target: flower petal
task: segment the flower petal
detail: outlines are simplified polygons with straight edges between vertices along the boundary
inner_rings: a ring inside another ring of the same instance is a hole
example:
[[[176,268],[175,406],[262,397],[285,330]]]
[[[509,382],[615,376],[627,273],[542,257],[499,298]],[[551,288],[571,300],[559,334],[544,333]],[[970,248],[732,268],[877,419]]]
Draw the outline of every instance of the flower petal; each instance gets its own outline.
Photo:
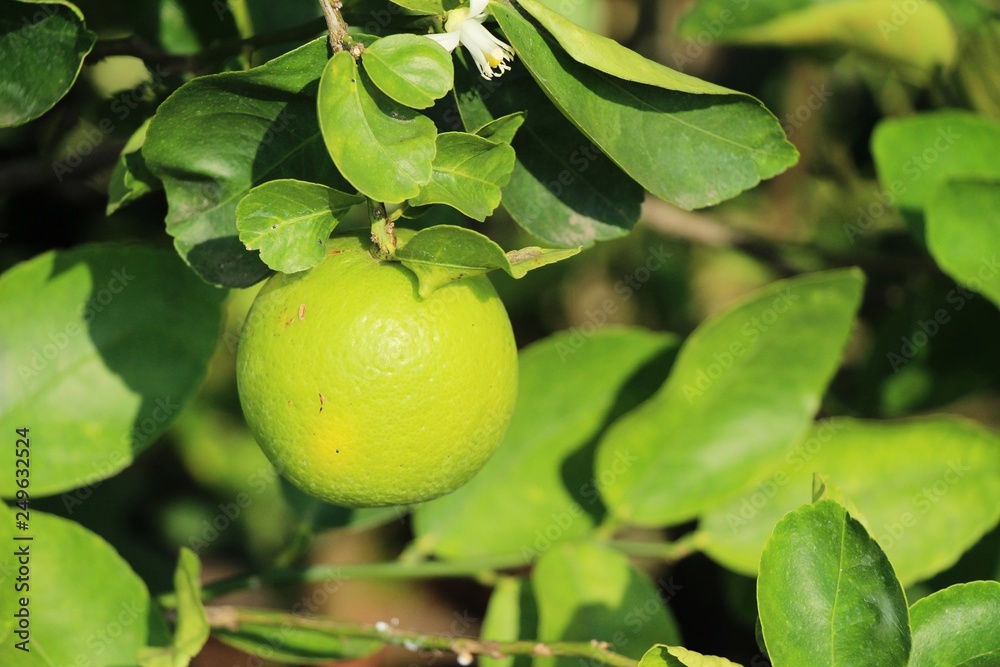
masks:
[[[490,0],[470,0],[470,17],[477,18],[484,14]]]
[[[450,32],[424,35],[427,37],[435,41],[448,51],[451,52],[460,44],[460,32],[456,31],[454,32]]]

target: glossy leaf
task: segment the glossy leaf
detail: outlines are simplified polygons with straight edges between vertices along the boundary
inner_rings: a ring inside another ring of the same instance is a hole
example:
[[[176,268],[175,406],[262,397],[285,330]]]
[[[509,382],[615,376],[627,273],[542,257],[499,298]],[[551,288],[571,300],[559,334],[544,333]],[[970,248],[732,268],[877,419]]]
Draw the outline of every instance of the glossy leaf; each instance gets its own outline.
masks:
[[[620,237],[628,233],[639,217],[644,190],[597,148],[592,141],[567,121],[522,68],[504,74],[504,85],[486,89],[475,67],[472,72],[460,67],[456,74],[456,99],[465,128],[492,139],[511,142],[516,152],[516,161],[509,181],[503,189],[501,205],[522,228],[546,243],[561,247],[591,245],[596,241]]]
[[[1000,210],[1000,178],[991,181],[949,180],[939,185],[929,199],[926,213],[928,247],[940,266],[959,283],[983,294],[1000,308],[1000,219],[996,216]]]
[[[23,124],[41,116],[55,105],[73,86],[82,66],[84,58],[94,45],[97,35],[84,28],[84,16],[75,5],[65,1],[44,3],[9,0],[0,5],[0,75],[0,127],[10,127]]]
[[[523,277],[528,271],[566,258],[578,253],[580,249],[546,249],[531,247],[505,253],[498,245],[487,237],[470,229],[448,225],[438,225],[421,230],[397,249],[395,257],[418,276],[420,296],[427,297],[438,287],[458,279],[482,274],[495,269],[502,269],[514,278]]]
[[[201,597],[200,564],[198,557],[194,552],[182,547],[174,576],[174,588],[177,602],[176,609],[177,618],[175,631],[170,647],[145,647],[139,650],[138,660],[141,667],[183,667],[189,664],[191,659],[199,653],[209,638],[210,630]]]
[[[776,45],[781,46],[832,46],[890,59],[895,62],[929,72],[934,68],[951,64],[956,56],[956,36],[946,13],[934,2],[902,4],[894,0],[772,0],[764,2],[726,2],[722,0],[699,0],[681,22],[679,33],[693,39],[706,30],[712,30],[712,39],[724,43]]]
[[[513,641],[523,639],[533,639],[537,633],[538,620],[529,580],[517,577],[500,577],[491,595],[480,633],[481,639],[489,641]],[[529,656],[507,656],[496,658],[483,654],[479,659],[480,667],[527,667],[532,663]]]
[[[515,160],[515,152],[509,143],[501,143],[472,134],[461,132],[440,133],[436,140],[437,151],[434,161],[431,179],[409,203],[415,207],[438,203],[452,206],[467,216],[483,222],[500,203],[502,187],[509,181]]]
[[[809,501],[810,479],[817,471],[835,482],[865,516],[866,523],[889,558],[899,578],[906,586],[948,568],[1000,520],[1000,440],[991,432],[960,419],[944,416],[891,422],[875,422],[846,419],[827,420],[816,425],[808,436],[785,451],[781,463],[767,477],[743,489],[736,499],[702,516],[703,551],[730,569],[749,575],[756,574],[759,556],[775,524],[787,512]]]
[[[111,175],[108,187],[108,196],[109,200],[106,211],[109,216],[119,209],[153,191],[161,189],[162,185],[149,170],[142,155],[141,149],[144,143],[150,120],[148,118],[131,136],[125,145]]]
[[[614,424],[599,445],[596,467],[602,495],[612,512],[622,520],[643,525],[669,525],[692,519],[705,510],[734,498],[748,483],[760,479],[781,462],[788,448],[807,432],[828,383],[837,367],[852,329],[854,314],[860,302],[863,278],[857,270],[818,273],[771,284],[702,324],[687,340],[668,379],[656,396]]]
[[[906,213],[921,213],[926,207],[937,186],[949,179],[967,179],[1000,180],[1000,162],[994,158],[1000,151],[1000,121],[963,111],[941,111],[882,121],[872,135],[871,148],[883,190],[895,206]]]
[[[377,89],[359,68],[350,53],[343,51],[331,58],[324,71],[320,82],[318,102],[320,125],[328,151],[343,176],[362,193],[378,201],[400,202],[417,195],[421,187],[430,181],[435,148],[436,130],[431,120],[405,107],[398,106]]]
[[[388,35],[377,40],[365,49],[361,62],[363,67],[373,83],[385,94],[400,104],[417,109],[432,107],[436,100],[444,96],[453,87],[454,69],[450,53],[431,40],[423,36],[403,33]]]
[[[884,667],[906,667],[911,642],[905,596],[888,560],[864,528],[833,500],[822,500],[789,513],[778,523],[762,555],[757,588],[758,609],[770,660],[774,667],[839,667],[869,665]]]
[[[987,667],[1000,664],[1000,607],[1000,581],[977,581],[953,586],[932,594],[914,603],[910,609],[910,617],[913,645],[908,667]]]
[[[251,655],[259,656],[267,660],[287,664],[324,664],[334,660],[362,658],[373,653],[383,645],[380,640],[341,636],[330,630],[289,626],[279,618],[268,619],[269,612],[262,610],[254,610],[261,622],[242,622],[236,630],[217,628],[213,629],[213,636],[225,643]]]
[[[613,40],[578,26],[538,0],[517,0],[517,4],[541,24],[573,59],[580,63],[619,78],[670,90],[695,94],[736,95],[740,93],[677,71],[648,59]]]
[[[626,556],[607,547],[588,542],[574,543],[567,542],[557,545],[542,555],[532,571],[532,585],[538,602],[540,641],[607,641],[609,650],[637,659],[641,658],[649,647],[659,642],[679,644],[680,638],[674,619],[664,603],[657,586],[631,564]],[[535,667],[577,667],[579,658],[536,658]]]
[[[346,193],[323,185],[290,179],[282,179],[265,183],[252,189],[237,207],[236,215],[240,241],[250,250],[260,250],[261,259],[273,270],[288,273],[306,270],[320,263],[326,257],[326,241],[342,217],[350,208],[365,201],[363,197]]]
[[[6,546],[11,550],[27,548],[30,555],[30,591],[22,592],[28,599],[30,619],[28,651],[19,650],[15,645],[23,639],[16,632],[0,645],[0,664],[22,667],[47,667],[78,664],[83,656],[92,667],[117,667],[136,664],[136,650],[148,645],[165,645],[170,640],[165,621],[151,600],[145,584],[107,542],[74,522],[31,509],[30,531],[19,535],[33,537],[31,541],[18,541]],[[13,596],[15,571],[0,571],[0,581],[6,598]],[[85,610],[85,613],[67,613],[67,610]]]
[[[639,667],[739,667],[741,666],[724,658],[712,656],[706,656],[679,646],[670,646],[662,644],[657,644],[646,652],[639,663]]]
[[[229,287],[247,287],[265,278],[269,271],[256,253],[247,251],[237,236],[236,209],[240,200],[255,186],[268,180],[299,177],[306,172],[312,181],[348,190],[328,156],[316,119],[316,85],[327,59],[327,39],[320,38],[254,69],[199,77],[187,83],[161,104],[150,125],[142,154],[150,171],[164,183],[168,201],[167,232],[173,236],[178,253],[208,282]]]
[[[6,315],[0,325],[0,366],[7,370],[0,380],[0,427],[7,432],[28,425],[32,438],[45,445],[32,450],[32,496],[61,492],[110,477],[129,465],[135,456],[159,437],[200,384],[217,340],[223,292],[201,282],[171,251],[106,243],[47,253],[15,266],[0,276],[0,310]],[[0,479],[0,496],[13,497],[16,488],[13,475]]]
[[[632,82],[610,76],[574,61],[550,37],[540,34],[507,0],[498,0],[491,5],[494,15],[528,70],[561,112],[631,177],[655,195],[689,210],[721,202],[789,168],[796,160],[797,154],[776,120],[756,99],[743,95],[690,94]]]
[[[603,329],[586,338],[574,332],[559,333],[524,349],[519,356],[519,396],[510,425],[501,445],[482,471],[458,491],[420,506],[414,512],[414,526],[420,550],[447,558],[510,553],[533,557],[547,550],[554,542],[586,535],[593,529],[595,515],[601,511],[589,457],[580,459],[580,453],[602,429],[630,378],[657,356],[676,345],[674,337],[636,329]],[[494,518],[488,522],[481,520],[486,514]]]

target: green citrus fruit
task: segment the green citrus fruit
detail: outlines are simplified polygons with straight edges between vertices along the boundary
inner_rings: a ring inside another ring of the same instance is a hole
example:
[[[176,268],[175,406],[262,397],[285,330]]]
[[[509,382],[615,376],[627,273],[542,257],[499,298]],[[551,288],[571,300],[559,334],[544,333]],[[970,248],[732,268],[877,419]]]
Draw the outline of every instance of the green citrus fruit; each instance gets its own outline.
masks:
[[[327,259],[307,272],[273,275],[261,290],[247,316],[238,349],[237,378],[240,399],[249,428],[269,458],[288,479],[305,492],[335,504],[356,507],[417,503],[446,494],[464,484],[485,464],[506,430],[516,398],[517,354],[508,315],[487,277],[470,277],[442,286],[425,299],[418,296],[416,276],[399,263],[380,261],[370,254],[371,242],[361,237],[340,237],[329,240]]]

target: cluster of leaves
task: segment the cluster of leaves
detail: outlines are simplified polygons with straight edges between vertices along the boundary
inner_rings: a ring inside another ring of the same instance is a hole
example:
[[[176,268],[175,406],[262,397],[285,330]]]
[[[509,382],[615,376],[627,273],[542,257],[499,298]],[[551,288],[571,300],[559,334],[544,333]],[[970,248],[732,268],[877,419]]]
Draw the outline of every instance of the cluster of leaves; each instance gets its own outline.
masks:
[[[182,411],[202,381],[218,338],[225,287],[252,286],[273,271],[300,272],[322,261],[325,237],[353,225],[413,222],[443,206],[480,222],[499,208],[543,246],[509,251],[467,226],[429,225],[392,256],[416,273],[423,294],[448,281],[497,269],[516,277],[631,230],[646,191],[687,210],[720,203],[787,169],[797,157],[776,119],[755,99],[654,63],[564,18],[540,0],[495,0],[491,14],[518,56],[515,70],[492,82],[417,32],[440,27],[448,6],[436,0],[405,0],[400,31],[377,37],[351,26],[345,49],[332,54],[328,39],[308,23],[310,41],[255,67],[224,60],[215,73],[170,83],[124,147],[109,185],[109,214],[163,189],[169,209],[165,224],[176,251],[107,243],[43,253],[0,276],[0,359],[8,370],[0,386],[0,433],[31,425],[31,498],[57,495],[67,510],[129,465],[173,424],[187,458],[218,456],[253,478],[223,446],[211,415]],[[816,416],[854,328],[865,281],[858,270],[837,270],[776,282],[708,319],[685,340],[635,327],[555,334],[522,351],[519,401],[505,442],[483,472],[459,492],[413,509],[410,555],[459,573],[533,565],[529,576],[503,575],[495,583],[482,635],[503,644],[609,641],[613,664],[703,667],[733,663],[688,651],[658,585],[628,555],[674,558],[697,550],[732,572],[756,577],[760,652],[775,665],[989,665],[999,660],[1000,583],[960,583],[908,604],[905,591],[949,568],[1000,521],[1000,437],[958,416],[933,416],[890,421]],[[942,269],[962,286],[1000,305],[1000,281],[993,249],[1000,247],[999,105],[995,96],[997,20],[980,3],[854,0],[747,3],[702,0],[683,18],[680,31],[695,38],[709,26],[716,42],[803,47],[889,61],[908,85],[923,86],[945,73],[945,88],[972,110],[925,113],[879,123],[871,147],[882,188]],[[142,580],[108,543],[76,522],[31,509],[32,553],[33,664],[74,664],[84,650],[93,665],[186,665],[210,636],[271,660],[300,663],[364,656],[385,644],[416,640],[370,628],[294,625],[289,613],[236,611],[221,620],[205,612],[196,555],[182,551],[171,595],[155,602]],[[11,2],[0,5],[0,126],[17,126],[39,118],[69,92],[97,39],[69,2]],[[16,596],[0,597],[0,659],[23,664],[14,643]],[[670,530],[679,541],[633,543],[610,539],[622,528]],[[393,513],[332,511],[331,525],[378,525]],[[204,45],[193,32],[160,40],[173,55]],[[9,550],[0,559],[0,585],[9,592],[18,566]],[[23,487],[10,474],[0,479],[0,496],[16,501]],[[12,537],[15,510],[0,506],[0,539]],[[502,653],[481,658],[488,667],[510,667],[518,659]],[[578,660],[558,655],[533,657],[538,667]],[[172,636],[162,607],[176,608]]]

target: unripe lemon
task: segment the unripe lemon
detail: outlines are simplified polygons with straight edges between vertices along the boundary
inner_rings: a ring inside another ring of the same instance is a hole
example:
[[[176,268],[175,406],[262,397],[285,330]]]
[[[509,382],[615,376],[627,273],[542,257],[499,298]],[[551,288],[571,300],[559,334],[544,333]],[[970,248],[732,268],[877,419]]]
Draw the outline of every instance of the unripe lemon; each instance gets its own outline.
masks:
[[[332,503],[352,507],[412,504],[441,496],[463,485],[485,464],[505,432],[516,399],[517,353],[508,315],[488,279],[481,275],[452,282],[421,299],[415,274],[398,263],[377,260],[370,252],[371,243],[363,237],[340,237],[329,240],[326,260],[306,272],[273,275],[261,290],[247,316],[238,349],[237,378],[240,401],[251,432],[278,470],[303,491]]]

